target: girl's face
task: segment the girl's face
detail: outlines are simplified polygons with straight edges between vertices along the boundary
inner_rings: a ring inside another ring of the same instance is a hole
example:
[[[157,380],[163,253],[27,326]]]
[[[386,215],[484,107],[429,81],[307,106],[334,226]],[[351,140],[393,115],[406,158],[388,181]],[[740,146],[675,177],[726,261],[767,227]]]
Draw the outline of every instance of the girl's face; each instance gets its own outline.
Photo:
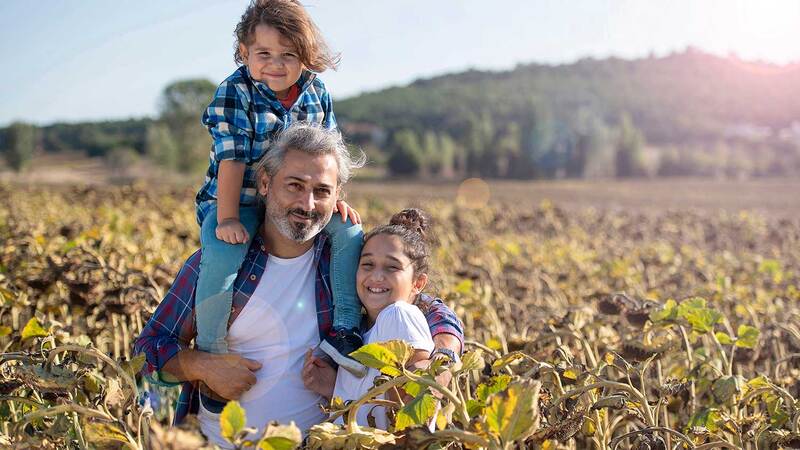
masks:
[[[277,94],[278,98],[285,98],[291,86],[296,83],[302,74],[303,66],[299,59],[297,51],[289,40],[283,37],[275,28],[262,24],[258,24],[254,31],[251,44],[246,46],[240,42],[240,52],[243,57],[252,77],[256,80],[265,83]]]
[[[380,311],[390,304],[400,301],[413,303],[415,296],[421,292],[427,281],[427,277],[424,273],[415,276],[412,262],[404,253],[401,238],[393,235],[379,234],[369,239],[362,249],[357,275],[357,292],[362,303],[365,307],[370,319],[374,321]]]

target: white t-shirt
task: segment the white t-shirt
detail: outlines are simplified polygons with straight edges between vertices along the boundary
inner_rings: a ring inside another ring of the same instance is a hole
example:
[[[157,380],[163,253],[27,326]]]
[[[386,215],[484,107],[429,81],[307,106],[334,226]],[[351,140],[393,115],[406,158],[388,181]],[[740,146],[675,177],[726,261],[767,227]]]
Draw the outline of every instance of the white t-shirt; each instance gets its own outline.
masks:
[[[263,367],[256,372],[257,383],[240,398],[239,402],[246,412],[247,426],[262,430],[269,421],[276,420],[284,425],[293,420],[302,431],[323,421],[325,417],[317,405],[325,402],[322,397],[304,387],[301,374],[306,350],[314,347],[320,343],[315,294],[316,267],[313,262],[313,248],[297,258],[283,259],[270,255],[263,275],[251,298],[231,325],[227,337],[229,352],[261,362]],[[210,413],[201,404],[198,416],[202,431],[211,442],[224,448],[232,448],[220,435],[219,414]]]
[[[365,344],[396,339],[403,340],[416,350],[426,350],[430,352],[434,349],[434,344],[427,321],[421,311],[413,305],[400,301],[387,306],[380,312],[373,327],[363,335]],[[374,386],[374,378],[381,374],[377,369],[370,368],[366,376],[362,378],[357,378],[346,370],[338,370],[334,392],[334,396],[338,396],[345,400],[356,400],[360,398]],[[362,426],[369,426],[367,417],[370,413],[375,419],[376,428],[387,429],[386,413],[383,407],[371,405],[365,405],[359,409],[357,416],[357,423]],[[343,423],[341,416],[336,423]]]

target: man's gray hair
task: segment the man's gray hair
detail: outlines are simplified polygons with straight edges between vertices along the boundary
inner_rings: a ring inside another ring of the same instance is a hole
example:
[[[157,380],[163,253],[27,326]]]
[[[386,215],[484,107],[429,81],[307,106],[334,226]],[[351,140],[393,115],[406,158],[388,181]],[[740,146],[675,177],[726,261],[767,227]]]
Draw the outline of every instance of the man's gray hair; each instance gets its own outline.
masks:
[[[268,150],[257,163],[256,168],[257,173],[263,169],[270,178],[274,177],[282,166],[287,152],[293,150],[316,156],[321,155],[334,155],[338,168],[337,181],[339,186],[344,185],[350,178],[353,170],[363,167],[366,161],[366,156],[362,150],[358,150],[358,155],[352,156],[338,131],[323,128],[319,125],[305,122],[296,122],[280,133],[275,139]]]

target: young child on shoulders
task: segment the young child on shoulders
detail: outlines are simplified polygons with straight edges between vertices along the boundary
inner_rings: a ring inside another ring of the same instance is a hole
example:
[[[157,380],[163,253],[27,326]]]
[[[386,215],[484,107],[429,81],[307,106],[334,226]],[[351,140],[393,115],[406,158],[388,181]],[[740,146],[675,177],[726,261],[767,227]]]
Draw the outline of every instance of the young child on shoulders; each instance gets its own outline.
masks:
[[[195,294],[197,334],[196,343],[200,350],[216,353],[227,353],[226,338],[231,309],[233,284],[264,215],[257,198],[255,164],[270,147],[277,134],[295,122],[304,121],[332,129],[336,128],[331,96],[316,74],[337,67],[338,56],[330,52],[307,11],[295,0],[254,0],[247,8],[235,29],[236,43],[234,60],[241,65],[220,84],[202,118],[214,141],[204,184],[196,196],[197,219],[201,227],[202,252],[199,277]],[[361,309],[355,293],[355,273],[363,237],[359,215],[341,200],[336,205],[340,216],[334,216],[325,229],[332,243],[331,279],[335,306],[333,330],[320,346],[338,364],[357,373],[365,373],[367,368],[346,356],[363,344],[358,329],[361,318]]]
[[[408,366],[428,358],[435,347],[425,316],[415,303],[427,283],[429,249],[427,220],[421,210],[408,208],[393,216],[389,223],[373,230],[365,236],[357,274],[357,293],[367,313],[362,326],[365,344],[396,339],[405,340],[414,350]],[[345,400],[357,400],[373,387],[374,378],[379,375],[379,371],[370,368],[366,377],[358,378],[346,371],[337,371],[314,357],[308,352],[304,366],[303,377],[306,387],[329,399],[336,395]],[[372,411],[376,426],[383,429],[387,428],[385,409],[376,406]],[[364,405],[357,413],[358,425],[368,426],[367,416],[371,408]]]

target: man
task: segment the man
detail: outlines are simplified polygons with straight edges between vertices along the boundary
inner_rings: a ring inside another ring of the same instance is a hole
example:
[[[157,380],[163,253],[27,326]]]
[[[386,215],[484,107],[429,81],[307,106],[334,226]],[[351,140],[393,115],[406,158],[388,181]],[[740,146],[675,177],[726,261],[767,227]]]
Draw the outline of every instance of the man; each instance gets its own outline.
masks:
[[[317,405],[324,399],[303,386],[301,375],[305,351],[314,347],[331,331],[332,305],[329,272],[330,251],[324,234],[320,232],[331,218],[337,199],[352,170],[361,164],[352,160],[338,133],[305,124],[296,124],[284,131],[259,163],[257,188],[265,203],[265,219],[254,239],[236,279],[228,335],[229,354],[206,353],[191,348],[190,343],[196,335],[194,319],[194,292],[200,258],[199,250],[187,260],[169,291],[135,343],[135,353],[144,352],[147,363],[142,373],[154,383],[172,385],[183,382],[175,419],[179,424],[188,413],[197,413],[204,434],[221,446],[218,414],[224,404],[208,392],[199,395],[198,386],[205,386],[223,399],[239,400],[247,412],[249,426],[260,428],[272,419],[285,424],[294,420],[302,430],[325,419]],[[461,325],[455,315],[441,301],[425,297],[428,322],[437,348],[433,353],[453,358],[461,351],[463,336]]]

